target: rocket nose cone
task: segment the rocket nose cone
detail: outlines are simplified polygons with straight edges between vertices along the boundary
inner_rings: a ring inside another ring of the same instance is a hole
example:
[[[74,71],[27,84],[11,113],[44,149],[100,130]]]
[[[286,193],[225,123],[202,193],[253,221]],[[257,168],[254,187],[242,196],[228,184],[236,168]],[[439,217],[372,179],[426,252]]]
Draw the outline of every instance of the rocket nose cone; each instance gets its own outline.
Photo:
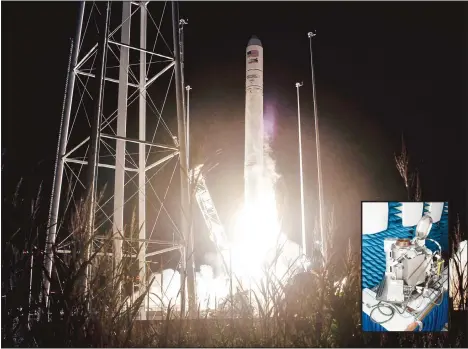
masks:
[[[248,47],[249,46],[253,45],[262,46],[262,44],[260,40],[255,35],[251,37],[248,43]]]

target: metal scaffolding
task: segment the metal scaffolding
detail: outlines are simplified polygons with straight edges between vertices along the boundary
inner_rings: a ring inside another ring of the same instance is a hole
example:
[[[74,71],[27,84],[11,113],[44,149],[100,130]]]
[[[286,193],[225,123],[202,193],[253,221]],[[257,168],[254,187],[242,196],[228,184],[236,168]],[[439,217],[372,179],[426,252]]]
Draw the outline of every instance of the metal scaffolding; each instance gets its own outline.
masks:
[[[186,131],[183,101],[183,74],[180,56],[180,31],[177,4],[172,2],[173,48],[169,46],[164,35],[163,18],[169,15],[168,3],[141,1],[135,2],[82,2],[71,58],[64,112],[60,129],[45,251],[43,290],[43,298],[48,306],[53,274],[53,264],[57,253],[70,253],[70,246],[78,238],[63,225],[79,198],[86,195],[88,204],[87,235],[92,241],[90,248],[95,251],[106,230],[112,230],[112,252],[100,251],[100,255],[112,255],[116,266],[124,257],[132,256],[138,260],[140,291],[144,290],[147,283],[148,257],[179,250],[183,257],[181,267],[193,262],[193,245],[187,221],[188,203],[188,171],[185,151]],[[174,73],[175,81],[178,131],[176,136],[171,132],[165,111]],[[180,169],[181,183],[181,204],[175,209],[166,206],[165,202],[177,165]],[[181,273],[188,276],[189,304],[195,304],[193,268]],[[128,236],[127,229],[131,223],[130,211],[136,207],[138,237]],[[158,236],[160,230],[170,230],[175,238],[163,240]],[[166,184],[160,173],[172,167],[172,175]],[[156,184],[165,186],[164,195],[158,194]],[[146,319],[146,310],[143,304],[139,319]],[[149,223],[148,210],[155,214],[154,222]],[[180,225],[174,216],[181,209]],[[163,101],[156,101],[156,94],[164,96]],[[155,86],[160,80],[166,88]],[[138,243],[138,249],[130,243],[134,241]],[[105,183],[111,185],[104,192]],[[166,224],[160,223],[164,215]],[[136,25],[139,32],[132,30]],[[130,147],[137,147],[133,153]],[[85,165],[89,171],[82,171]]]

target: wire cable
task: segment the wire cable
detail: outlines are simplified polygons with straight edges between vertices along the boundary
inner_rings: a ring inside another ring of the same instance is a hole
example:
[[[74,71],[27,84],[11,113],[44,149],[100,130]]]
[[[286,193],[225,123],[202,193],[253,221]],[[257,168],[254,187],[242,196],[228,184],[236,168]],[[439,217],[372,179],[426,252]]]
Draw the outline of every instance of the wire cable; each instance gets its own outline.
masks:
[[[397,312],[399,315],[403,315],[406,311],[407,307],[407,305],[411,299],[411,298],[406,301],[402,307],[403,309],[400,313],[400,311],[396,305],[391,304],[384,302],[381,301],[372,307],[373,308],[370,313],[369,316],[371,320],[372,321],[377,324],[381,325],[391,320],[395,315]],[[378,321],[373,318],[372,315],[376,309],[377,310],[384,316],[389,316],[389,318],[382,321]],[[382,308],[385,308],[390,309],[390,314],[385,314],[387,313],[382,312]]]
[[[427,241],[431,241],[437,245],[439,249],[439,255],[442,256],[442,249],[440,244],[436,241],[432,239],[426,239]]]
[[[370,319],[375,323],[381,325],[389,321],[394,318],[395,313],[395,309],[391,306],[386,304],[380,305],[382,304],[381,300],[380,302],[373,306],[371,311],[369,315]],[[373,318],[372,315],[373,314],[375,310],[379,310],[380,313],[385,316],[389,316],[389,318],[385,320],[381,321],[378,321]],[[387,314],[383,313],[381,309],[382,307],[385,308],[390,309],[390,314]]]
[[[402,312],[396,305],[385,302],[380,301],[375,305],[371,307],[372,309],[369,315],[371,321],[377,324],[381,325],[388,322],[393,319],[396,313],[403,315],[407,309],[409,302],[415,299],[412,295],[417,286],[413,285],[406,301],[401,304]],[[443,281],[441,282],[442,277],[441,276],[434,282],[434,286],[439,286],[437,287],[431,287],[432,293],[428,296],[422,295],[420,304],[415,308],[419,309],[423,303],[423,299],[429,299],[432,304],[439,306],[443,303],[444,299],[443,294],[441,294],[441,300],[438,304],[431,300],[431,296],[436,292],[440,291],[443,286]],[[377,309],[381,315],[389,317],[382,321],[378,321],[372,316]],[[427,258],[424,259],[408,278],[410,278],[427,262]],[[423,325],[421,321],[416,316],[416,322],[418,325],[420,331],[422,331]],[[439,247],[439,252],[441,255],[441,247],[439,243],[431,239],[425,239],[433,242]],[[386,313],[382,311],[382,307],[390,310],[390,313]],[[406,256],[406,253],[398,259],[399,261]],[[437,252],[431,254],[434,256]],[[422,271],[425,272],[425,267]]]

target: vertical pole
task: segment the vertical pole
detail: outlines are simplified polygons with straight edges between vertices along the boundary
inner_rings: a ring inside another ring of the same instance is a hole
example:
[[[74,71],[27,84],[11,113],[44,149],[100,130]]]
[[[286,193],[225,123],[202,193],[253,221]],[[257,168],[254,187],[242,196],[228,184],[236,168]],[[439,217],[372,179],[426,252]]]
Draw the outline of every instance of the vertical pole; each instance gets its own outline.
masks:
[[[187,96],[186,113],[186,117],[187,123],[186,121],[187,127],[187,160],[188,168],[191,169],[190,154],[190,108],[189,110],[190,104],[189,106],[190,90],[192,89],[188,84],[185,88],[187,92]]]
[[[174,50],[176,64],[175,65],[175,81],[177,105],[178,134],[179,148],[180,171],[181,179],[181,228],[185,242],[186,251],[181,250],[183,256],[182,260],[181,287],[183,296],[185,293],[185,279],[187,283],[188,301],[189,316],[194,314],[196,308],[195,289],[195,274],[193,260],[193,242],[191,235],[189,220],[189,192],[188,171],[186,151],[186,134],[184,113],[182,77],[179,40],[178,29],[178,12],[177,8],[178,4],[175,0],[172,4],[172,15]],[[180,310],[184,312],[185,308]]]
[[[188,106],[185,100],[185,93],[183,89],[181,97],[183,108],[183,120],[185,132],[186,142],[187,164],[186,162],[187,170],[187,174],[189,177],[188,191],[189,191],[188,201],[189,217],[187,218],[188,222],[188,241],[184,252],[185,264],[185,268],[190,267],[190,262],[185,259],[190,255],[193,255],[193,245],[193,224],[192,226],[193,220],[192,193],[190,181],[190,171],[189,148],[188,137],[189,139],[188,118],[187,114],[188,112]],[[180,19],[179,10],[177,5],[177,18],[179,21],[179,32],[178,30],[180,53],[179,51],[181,74],[181,82],[182,90],[185,86],[184,61],[184,25],[188,23],[184,19]],[[189,270],[185,276],[187,286],[184,290],[184,303],[186,298],[186,291],[190,286],[187,285],[190,283],[188,274]],[[191,298],[189,290],[189,298]],[[189,313],[190,311],[190,303],[189,305]],[[184,307],[185,309],[185,302]]]
[[[194,237],[193,234],[193,213],[194,208],[193,203],[193,182],[195,179],[193,173],[189,170],[191,169],[190,164],[190,127],[189,104],[189,92],[192,88],[189,86],[184,87],[187,91],[187,99],[185,112],[186,118],[186,157],[187,171],[189,178],[189,198],[188,196],[190,213],[188,225],[189,238],[188,247],[187,251],[192,251],[191,255],[193,256]],[[181,31],[181,40],[183,40],[183,24],[186,23],[182,20],[180,21],[181,25],[180,27]],[[189,316],[194,309],[191,310],[191,306],[189,303]],[[192,263],[187,265],[190,267],[194,264],[192,259]],[[180,46],[183,48],[183,41]],[[182,71],[182,77],[184,77],[183,70]],[[182,67],[183,65],[183,58],[182,60]],[[189,297],[191,297],[190,294],[189,292]]]
[[[84,251],[83,257],[85,262],[89,260],[91,249],[91,240],[94,234],[94,230],[97,188],[97,178],[100,143],[100,131],[103,108],[105,73],[107,58],[108,34],[109,29],[110,11],[111,6],[110,2],[106,2],[106,10],[104,26],[100,32],[102,35],[97,54],[98,59],[98,63],[96,76],[96,80],[98,88],[95,108],[95,112],[92,125],[90,140],[90,151],[88,159],[87,197],[88,203],[87,211],[88,215],[87,226],[85,230]],[[83,288],[86,294],[88,290],[88,285],[90,274],[90,267],[88,267],[83,278]]]
[[[179,19],[179,33],[178,31],[179,37],[180,56],[181,74],[181,82],[183,89],[185,86],[184,65],[184,30],[184,25],[188,23],[183,19]],[[185,95],[183,92],[182,97],[182,103],[184,107],[184,123],[186,122],[186,118],[185,117],[187,112],[188,106],[185,102]],[[179,12],[177,7],[177,18],[179,18]]]
[[[50,281],[52,275],[53,259],[53,247],[56,241],[58,218],[61,192],[62,188],[65,157],[68,138],[69,128],[73,96],[75,81],[75,68],[77,64],[81,40],[81,34],[83,22],[85,6],[85,2],[81,1],[76,32],[74,41],[71,45],[71,51],[66,88],[66,99],[59,134],[58,147],[57,151],[50,209],[49,212],[47,236],[46,240],[44,264],[43,287],[44,303],[47,310],[49,305]]]
[[[30,274],[29,289],[28,308],[28,329],[30,329],[31,319],[31,315],[32,295],[32,286],[33,278],[34,258],[34,254],[36,251],[36,250],[33,246],[33,249],[31,253],[30,264]]]
[[[312,32],[308,33],[310,53],[311,74],[313,93],[313,98],[314,112],[316,143],[317,160],[318,182],[319,216],[319,225],[321,240],[321,244],[323,259],[324,262],[327,261],[327,243],[324,230],[323,221],[324,210],[323,197],[322,171],[321,164],[320,145],[319,132],[318,117],[316,95],[315,80],[315,76],[313,63],[312,42],[312,37],[316,36],[316,34]]]
[[[139,240],[140,240],[138,253],[140,280],[140,294],[143,294],[144,290],[143,287],[146,286],[146,244],[144,241],[146,238],[146,159],[146,145],[140,142],[139,147],[139,173],[138,177],[139,187],[139,203],[138,207],[139,211]],[[146,140],[146,58],[146,53],[140,50],[140,76],[139,87],[140,91],[139,102],[139,138],[142,142]],[[147,3],[140,3],[140,47],[145,50],[147,43]],[[143,306],[140,310],[140,320],[146,320],[146,314]]]
[[[114,276],[115,280],[119,280],[117,274],[121,265],[122,257],[122,248],[124,233],[124,204],[125,162],[126,158],[125,154],[126,148],[126,140],[116,140],[116,148],[115,171],[113,230],[114,237],[113,242],[114,270]],[[127,114],[128,81],[129,61],[129,48],[121,45],[120,50],[119,81],[118,96],[117,127],[117,136],[126,138]],[[121,41],[123,44],[130,45],[131,20],[131,2],[122,2],[122,16]],[[117,288],[117,293],[120,294],[122,290],[122,285],[118,281]]]
[[[150,290],[148,290],[148,294],[146,304],[146,310],[147,318],[151,317],[150,316],[149,312],[150,310]]]
[[[180,314],[181,318],[185,317],[186,313],[187,283],[187,267],[186,254],[187,248],[186,243],[180,250],[180,264],[181,262],[180,271]],[[183,214],[182,216],[182,221],[183,219]],[[184,233],[184,237],[185,239],[185,235]]]
[[[160,287],[161,291],[161,310],[162,318],[164,318],[164,298],[165,294],[164,289],[163,269],[164,271],[163,264],[163,258],[162,253],[160,258],[161,262],[160,267],[161,279],[161,283]]]
[[[233,289],[233,281],[232,262],[232,248],[230,248],[229,259],[230,268],[229,272],[230,284],[230,296],[231,310],[230,308],[231,316],[233,313],[233,294],[234,296]]]
[[[305,218],[304,195],[303,169],[302,146],[301,118],[300,109],[300,103],[299,88],[304,85],[301,83],[296,83],[297,95],[298,120],[298,129],[299,151],[300,173],[300,186],[301,208],[301,225],[302,247],[302,255],[306,256],[307,252],[307,246],[305,224]]]

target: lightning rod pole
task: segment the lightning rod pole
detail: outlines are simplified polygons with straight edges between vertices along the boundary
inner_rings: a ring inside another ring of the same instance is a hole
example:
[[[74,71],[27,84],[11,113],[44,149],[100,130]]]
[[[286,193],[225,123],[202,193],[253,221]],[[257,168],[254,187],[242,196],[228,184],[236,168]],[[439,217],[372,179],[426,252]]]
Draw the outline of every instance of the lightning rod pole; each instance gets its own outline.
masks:
[[[190,116],[189,112],[190,112],[189,108],[189,104],[190,90],[192,90],[192,89],[188,84],[185,88],[187,92],[187,96],[186,113],[187,136],[187,160],[188,168],[191,169],[190,156]]]
[[[321,250],[324,263],[327,259],[327,244],[325,236],[324,227],[323,217],[324,213],[323,194],[322,173],[321,162],[320,147],[319,132],[318,117],[316,95],[315,80],[315,76],[313,63],[312,42],[312,38],[316,36],[316,33],[312,32],[309,32],[308,35],[309,40],[310,56],[311,74],[313,93],[314,119],[315,123],[316,146],[317,160],[318,182],[318,190],[319,212],[319,225],[321,240]]]
[[[179,41],[180,37],[179,33],[178,2],[174,1],[172,4],[172,17],[175,65],[175,82],[177,106],[178,136],[181,185],[181,229],[185,243],[182,253],[181,294],[181,313],[184,314],[185,310],[185,283],[187,284],[188,302],[188,310],[189,316],[193,315],[196,309],[195,280],[195,273],[193,259],[193,241],[189,223],[190,215],[190,207],[189,178],[186,149],[186,133],[185,116],[183,98],[182,71],[180,51],[181,47]]]
[[[185,86],[184,62],[184,25],[188,24],[187,20],[181,19],[180,20],[179,10],[177,6],[177,17],[179,20],[179,28],[178,32],[179,38],[179,45],[180,49],[179,53],[181,70],[181,82],[183,89]],[[181,97],[184,109],[183,114],[184,112],[184,124],[186,121],[187,106],[185,98],[185,93],[183,93]]]
[[[301,117],[300,110],[300,100],[299,89],[304,83],[296,83],[297,95],[298,120],[298,129],[299,151],[300,173],[300,185],[301,207],[301,221],[302,251],[302,255],[306,256],[307,252],[306,236],[305,223],[305,216],[304,197],[304,193],[303,170],[302,147]]]

